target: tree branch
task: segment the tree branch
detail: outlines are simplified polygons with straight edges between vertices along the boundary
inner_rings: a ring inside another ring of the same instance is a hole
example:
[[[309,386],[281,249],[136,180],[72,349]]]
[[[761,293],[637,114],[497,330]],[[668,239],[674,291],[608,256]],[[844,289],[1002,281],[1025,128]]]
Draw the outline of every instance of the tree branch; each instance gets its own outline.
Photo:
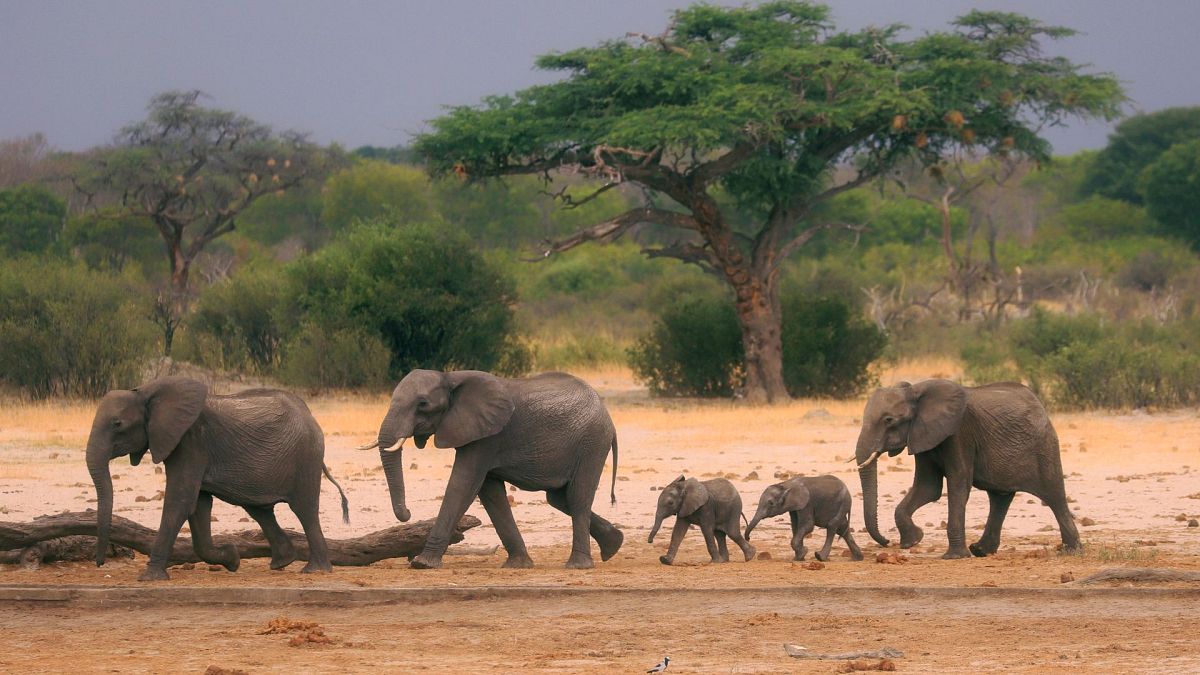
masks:
[[[544,248],[537,258],[524,259],[529,262],[540,261],[554,254],[564,252],[589,241],[599,241],[612,242],[632,227],[641,224],[657,224],[684,229],[699,230],[698,223],[690,215],[651,207],[643,207],[628,211],[609,220],[601,222],[579,231],[564,239],[556,241],[548,240],[543,242]]]
[[[842,229],[860,234],[867,229],[867,226],[847,223],[824,223],[809,227],[781,247],[771,267],[771,272],[776,269],[793,253],[804,246],[822,230]]]

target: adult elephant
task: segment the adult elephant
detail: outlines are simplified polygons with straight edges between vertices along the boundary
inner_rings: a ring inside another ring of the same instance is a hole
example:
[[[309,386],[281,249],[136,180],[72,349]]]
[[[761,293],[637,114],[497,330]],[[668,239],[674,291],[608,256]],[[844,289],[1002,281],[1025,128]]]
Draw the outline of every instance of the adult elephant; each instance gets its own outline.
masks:
[[[1016,383],[1000,383],[968,388],[947,380],[934,379],[911,385],[907,382],[875,391],[866,405],[856,451],[863,496],[865,525],[872,538],[883,547],[890,543],[879,531],[877,517],[877,458],[885,451],[893,457],[907,446],[917,465],[912,486],[895,509],[895,520],[901,536],[900,547],[909,548],[922,540],[923,530],[912,522],[912,514],[922,506],[941,497],[944,478],[949,502],[947,559],[989,555],[998,549],[1002,524],[1016,491],[1029,492],[1050,506],[1057,520],[1065,550],[1080,548],[1078,533],[1067,505],[1058,438],[1043,405],[1026,386]],[[988,491],[990,510],[982,537],[968,548],[965,544],[965,508],[972,486]]]
[[[403,441],[410,437],[422,449],[432,435],[438,448],[455,448],[455,459],[437,518],[421,553],[409,563],[415,568],[440,568],[453,527],[478,495],[508,554],[504,567],[530,568],[533,564],[514,519],[505,490],[505,482],[529,491],[545,491],[548,503],[572,518],[573,538],[567,568],[593,568],[589,535],[598,542],[602,560],[609,560],[621,546],[624,534],[609,522],[590,510],[610,447],[613,454],[613,499],[615,503],[617,444],[615,428],[598,394],[584,382],[565,373],[548,373],[524,379],[504,379],[485,372],[413,370],[397,385],[375,442],[362,449],[378,446],[397,519],[408,521],[401,454]]]
[[[331,571],[331,564],[319,521],[319,502],[322,472],[342,491],[323,464],[324,443],[323,432],[302,399],[280,390],[255,389],[228,396],[209,395],[205,384],[184,377],[165,377],[131,390],[108,391],[99,404],[88,441],[86,461],[98,495],[97,566],[104,563],[110,534],[113,499],[109,460],[128,454],[131,465],[138,466],[148,449],[154,462],[165,465],[166,485],[161,521],[146,569],[138,578],[143,581],[169,579],[166,568],[171,550],[184,521],[189,521],[194,549],[200,559],[235,572],[241,559],[234,546],[215,547],[211,537],[210,518],[213,496],[242,507],[260,524],[272,550],[271,568],[280,569],[296,559],[294,547],[274,516],[274,504],[287,502],[303,526],[309,545],[309,560],[302,572]],[[343,519],[348,522],[348,502],[342,492]]]

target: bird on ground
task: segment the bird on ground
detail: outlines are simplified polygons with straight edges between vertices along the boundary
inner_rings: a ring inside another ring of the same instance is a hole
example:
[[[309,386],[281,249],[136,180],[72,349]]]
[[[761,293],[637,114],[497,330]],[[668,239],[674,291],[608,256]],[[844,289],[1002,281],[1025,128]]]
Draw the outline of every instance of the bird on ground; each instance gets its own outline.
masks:
[[[666,671],[668,667],[670,660],[669,656],[664,656],[661,662],[656,665],[652,668],[645,672],[649,673],[662,673]]]

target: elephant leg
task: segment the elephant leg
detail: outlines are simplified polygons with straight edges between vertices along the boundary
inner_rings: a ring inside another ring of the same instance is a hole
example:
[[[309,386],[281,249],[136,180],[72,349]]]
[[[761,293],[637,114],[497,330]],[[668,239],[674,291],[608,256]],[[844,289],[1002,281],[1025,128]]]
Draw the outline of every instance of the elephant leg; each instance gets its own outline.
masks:
[[[826,538],[822,549],[814,554],[817,560],[824,562],[829,560],[832,545],[835,535],[835,529],[832,525],[826,528]]]
[[[319,500],[315,497],[309,499],[297,498],[288,505],[300,521],[305,533],[308,545],[308,561],[301,573],[332,572],[332,567],[326,542],[320,525],[319,514]]]
[[[659,558],[661,563],[667,565],[671,565],[677,553],[679,546],[692,524],[681,518],[677,517],[672,532],[671,540],[668,549],[667,553]]]
[[[164,580],[169,579],[166,569],[178,534],[183,524],[195,509],[200,487],[203,469],[197,470],[188,463],[189,456],[177,454],[186,450],[181,446],[168,460],[166,487],[164,493],[164,501],[159,528],[151,548],[151,554],[145,570],[139,576],[140,581]],[[188,449],[193,455],[199,449]]]
[[[895,521],[901,535],[900,547],[905,549],[916,545],[923,539],[924,531],[913,522],[912,515],[920,508],[941,498],[943,478],[930,459],[918,455],[916,462],[913,484],[905,496],[897,505],[895,512]]]
[[[852,559],[856,561],[860,561],[864,559],[863,553],[853,538],[850,530],[849,521],[849,515],[847,514],[842,523],[838,533],[847,545],[851,553]]]
[[[612,558],[621,547],[624,537],[623,533],[603,517],[591,511],[590,515],[589,532],[600,548],[602,562]],[[567,515],[571,515],[565,491],[560,489],[546,491],[547,502],[554,508]]]
[[[274,570],[280,570],[296,560],[296,554],[294,546],[289,537],[278,524],[273,506],[243,506],[247,513],[258,523],[269,543],[272,554],[270,568]]]
[[[1078,551],[1082,549],[1079,534],[1068,506],[1065,489],[1061,484],[1061,479],[1059,479],[1059,485],[1054,487],[1043,494],[1035,493],[1036,496],[1049,505],[1056,518],[1060,531],[1064,551]]]
[[[965,512],[971,489],[971,475],[969,471],[962,471],[954,473],[949,473],[946,479],[948,500],[949,504],[947,522],[947,534],[949,546],[947,552],[941,557],[945,559],[954,559],[971,557],[971,553],[967,548],[965,542]]]
[[[989,514],[983,534],[978,541],[968,547],[972,554],[978,557],[983,557],[990,554],[994,554],[999,548],[1001,529],[1008,510],[1016,493],[989,491]]]
[[[728,535],[741,550],[747,562],[753,559],[756,554],[756,549],[751,545],[747,541],[735,522],[735,527],[728,532]],[[728,556],[726,553],[725,558],[728,562]]]
[[[720,562],[729,562],[729,557],[727,545],[727,534],[723,531],[715,531],[715,537],[717,545]]]
[[[489,477],[484,480],[479,493],[479,497],[508,555],[503,567],[510,568],[530,568],[535,565],[529,555],[522,537],[518,529],[505,490],[504,481]]]
[[[800,520],[799,513],[795,511],[789,512],[791,524],[792,536],[790,545],[794,552],[794,560],[799,561],[803,560],[806,553],[803,544],[804,533],[802,535],[802,528]]]
[[[411,560],[410,566],[417,569],[427,569],[440,568],[454,528],[481,490],[487,471],[481,466],[482,458],[476,453],[459,449],[456,453],[456,457],[437,518],[426,540],[422,553]]]
[[[189,518],[193,548],[197,556],[206,563],[223,565],[229,572],[236,572],[240,565],[240,557],[236,545],[228,544],[219,549],[214,546],[211,533],[211,514],[213,498],[211,493],[201,491],[198,495],[195,509]]]
[[[711,563],[718,563],[722,562],[719,550],[717,546],[714,528],[711,524],[701,522],[700,527],[710,559]]]

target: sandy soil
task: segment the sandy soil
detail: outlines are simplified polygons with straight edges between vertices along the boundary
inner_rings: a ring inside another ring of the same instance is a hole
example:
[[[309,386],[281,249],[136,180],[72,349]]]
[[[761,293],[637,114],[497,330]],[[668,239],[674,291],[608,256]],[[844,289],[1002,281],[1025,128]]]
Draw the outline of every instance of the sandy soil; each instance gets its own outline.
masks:
[[[861,529],[861,503],[855,502],[854,528],[868,561],[852,562],[836,541],[833,560],[817,571],[791,561],[786,517],[759,526],[754,539],[762,560],[709,566],[699,532],[692,532],[671,569],[657,563],[670,532],[647,544],[658,487],[682,473],[703,478],[726,474],[740,490],[747,514],[778,472],[833,473],[858,492],[851,456],[864,402],[801,401],[770,409],[748,409],[725,403],[651,400],[620,370],[586,376],[605,396],[621,437],[616,506],[608,504],[609,471],[604,474],[594,509],[626,530],[626,545],[615,559],[587,572],[564,571],[570,521],[546,505],[540,493],[514,492],[514,513],[539,567],[532,570],[500,570],[503,548],[490,555],[449,556],[442,571],[411,571],[399,560],[317,576],[267,570],[265,560],[246,560],[237,574],[174,568],[170,584],[208,586],[384,587],[543,586],[679,589],[678,594],[652,606],[622,592],[590,599],[456,601],[368,608],[285,608],[160,607],[91,609],[22,605],[20,613],[0,612],[0,627],[19,648],[0,651],[0,670],[79,670],[71,656],[87,652],[95,669],[202,671],[209,665],[250,670],[355,670],[377,664],[389,669],[638,671],[671,654],[671,672],[834,672],[835,662],[798,662],[783,654],[784,641],[831,653],[891,645],[906,651],[900,670],[1179,670],[1200,670],[1184,634],[1200,620],[1200,605],[1182,583],[1179,600],[1098,597],[1067,603],[996,598],[954,603],[894,599],[874,601],[867,587],[1063,588],[1062,582],[1113,566],[1148,566],[1200,570],[1200,531],[1185,522],[1200,515],[1200,417],[1194,409],[1150,414],[1055,414],[1069,491],[1087,550],[1082,556],[1056,554],[1058,536],[1050,510],[1022,494],[1013,503],[998,556],[943,562],[945,500],[917,512],[926,538],[900,565],[873,562],[880,550]],[[81,510],[93,504],[93,491],[83,463],[83,447],[94,409],[89,403],[0,408],[0,520],[23,521],[44,513]],[[386,407],[386,398],[327,397],[309,401],[327,436],[327,462],[351,498],[352,524],[341,524],[334,489],[326,484],[323,526],[328,537],[344,539],[389,525],[393,521],[376,453],[352,448],[372,438]],[[85,563],[48,565],[34,572],[0,565],[0,584],[134,585],[144,560],[116,561],[100,569]],[[435,516],[453,455],[431,447],[406,450],[409,505],[416,519]],[[163,476],[148,465],[133,467],[113,462],[117,514],[157,527]],[[911,480],[911,458],[881,459],[881,518],[884,523]],[[257,635],[279,614],[320,624],[333,642],[290,647],[287,635]],[[807,585],[862,588],[861,602],[786,601],[780,590]],[[953,374],[953,363],[906,365],[882,376],[885,382]],[[242,510],[217,502],[214,532],[249,529]],[[484,521],[461,545],[476,550],[499,544],[481,506],[470,510]],[[977,493],[968,507],[968,528],[982,529],[988,500]],[[137,633],[141,640],[97,639],[112,624]],[[745,593],[706,598],[701,589],[743,588]],[[278,509],[284,527],[299,527],[283,506]],[[185,644],[153,640],[167,634],[186,637]]]

